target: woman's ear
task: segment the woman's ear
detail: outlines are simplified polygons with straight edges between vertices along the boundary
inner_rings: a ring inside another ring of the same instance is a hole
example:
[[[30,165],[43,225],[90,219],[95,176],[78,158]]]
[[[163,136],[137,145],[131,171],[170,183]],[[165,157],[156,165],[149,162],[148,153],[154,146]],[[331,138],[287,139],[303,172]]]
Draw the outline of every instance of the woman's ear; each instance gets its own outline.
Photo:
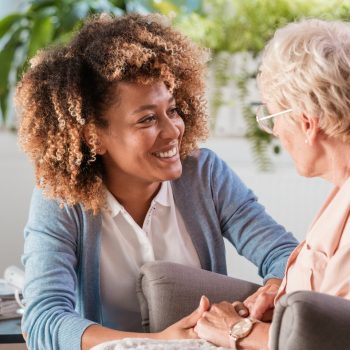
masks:
[[[96,154],[101,155],[103,155],[106,151],[106,149],[103,144],[102,139],[102,138],[98,129],[94,124],[90,123],[89,123],[84,126],[83,131],[83,137],[85,142],[91,150],[95,150]]]
[[[319,134],[320,129],[319,128],[319,122],[318,118],[312,117],[304,113],[303,112],[301,119],[301,128],[305,135],[305,143],[306,143],[312,146],[316,141]]]

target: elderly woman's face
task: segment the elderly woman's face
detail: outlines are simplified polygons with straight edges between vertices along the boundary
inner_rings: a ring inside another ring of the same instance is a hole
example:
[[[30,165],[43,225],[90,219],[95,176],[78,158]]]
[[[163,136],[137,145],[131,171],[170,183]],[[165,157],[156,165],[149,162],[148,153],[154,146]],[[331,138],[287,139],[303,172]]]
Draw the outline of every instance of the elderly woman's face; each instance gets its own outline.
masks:
[[[182,166],[179,154],[181,142],[184,131],[184,123],[178,112],[175,99],[163,83],[159,82],[148,85],[141,85],[134,83],[120,82],[117,89],[118,102],[109,108],[104,116],[109,121],[109,128],[103,131],[101,136],[102,152],[104,164],[108,173],[126,180],[131,184],[137,181],[145,184],[178,178],[182,172]]]
[[[305,134],[302,130],[300,119],[291,120],[292,114],[288,114],[282,115],[275,118],[273,132],[275,136],[279,138],[283,147],[290,155],[293,160],[298,173],[303,176],[313,176],[314,174],[315,156],[314,149],[309,147]],[[271,114],[280,112],[279,108],[272,104],[268,104],[267,106]]]

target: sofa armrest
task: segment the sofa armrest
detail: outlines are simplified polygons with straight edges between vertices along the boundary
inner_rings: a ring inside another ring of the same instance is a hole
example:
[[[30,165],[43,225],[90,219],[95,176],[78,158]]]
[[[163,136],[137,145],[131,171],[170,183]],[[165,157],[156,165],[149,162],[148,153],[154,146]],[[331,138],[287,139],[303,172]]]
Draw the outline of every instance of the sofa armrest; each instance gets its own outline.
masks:
[[[337,350],[350,349],[350,301],[341,298],[315,292],[299,291],[283,296],[281,300],[277,303],[271,328],[270,339],[270,350],[298,350],[302,349],[313,350],[326,350],[333,349]]]
[[[201,295],[206,295],[211,302],[244,300],[248,296],[255,292],[260,286],[256,284],[200,269],[189,267],[174,263],[157,261],[148,263],[142,266],[137,288],[137,293],[139,302],[141,309],[142,323],[145,331],[156,332],[160,331],[192,312],[198,306]]]

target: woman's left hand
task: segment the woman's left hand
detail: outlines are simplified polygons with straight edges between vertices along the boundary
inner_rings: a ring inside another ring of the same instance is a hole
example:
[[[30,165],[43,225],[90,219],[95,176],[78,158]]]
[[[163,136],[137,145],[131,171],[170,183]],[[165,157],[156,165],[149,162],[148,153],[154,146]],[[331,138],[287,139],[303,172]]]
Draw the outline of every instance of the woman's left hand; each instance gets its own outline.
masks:
[[[237,303],[241,304],[240,302],[236,302],[232,304],[228,302],[220,302],[222,303],[212,305],[209,311],[204,312],[202,316],[198,321],[196,326],[194,330],[200,338],[204,339],[218,346],[230,348],[229,331],[232,325],[236,323],[242,319],[237,312],[235,307]]]

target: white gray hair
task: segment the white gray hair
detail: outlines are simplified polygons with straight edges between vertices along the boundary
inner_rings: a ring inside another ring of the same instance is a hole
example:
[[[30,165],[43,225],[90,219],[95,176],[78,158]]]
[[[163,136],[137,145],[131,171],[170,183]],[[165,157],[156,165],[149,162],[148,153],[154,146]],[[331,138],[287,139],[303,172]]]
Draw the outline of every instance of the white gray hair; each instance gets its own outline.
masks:
[[[319,126],[329,136],[340,138],[344,141],[350,140],[350,23],[338,21],[328,21],[316,19],[307,19],[299,22],[289,24],[275,32],[274,36],[267,45],[264,51],[258,77],[258,83],[265,101],[279,105],[283,109],[292,108],[298,114],[305,113],[312,117],[319,117]]]

